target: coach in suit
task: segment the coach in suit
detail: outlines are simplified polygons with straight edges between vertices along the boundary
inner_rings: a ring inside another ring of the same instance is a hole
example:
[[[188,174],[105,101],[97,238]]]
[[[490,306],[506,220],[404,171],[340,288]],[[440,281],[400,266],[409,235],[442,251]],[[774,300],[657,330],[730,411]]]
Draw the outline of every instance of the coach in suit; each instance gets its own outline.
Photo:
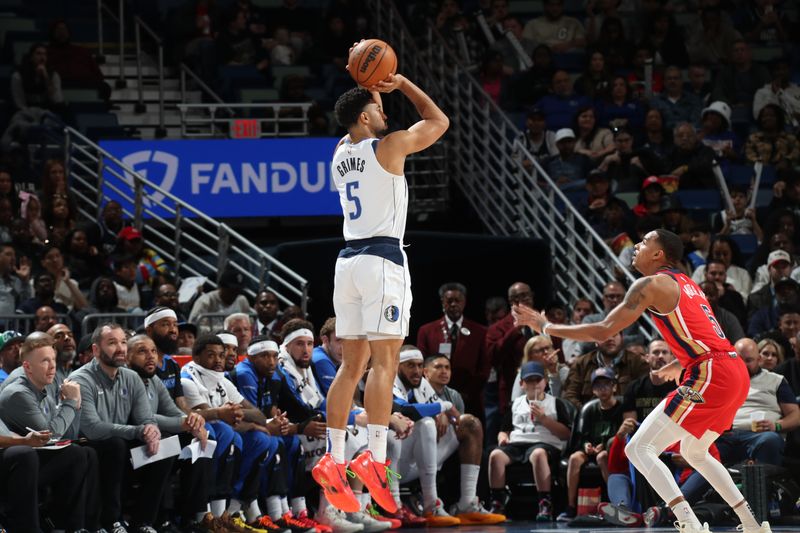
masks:
[[[452,375],[449,385],[461,393],[465,403],[466,412],[474,415],[482,420],[484,417],[483,388],[489,376],[491,365],[485,346],[486,327],[462,316],[466,303],[466,287],[459,283],[446,283],[440,287],[439,292],[444,313],[441,318],[423,325],[418,331],[417,346],[426,357],[438,354],[446,355],[451,361]]]

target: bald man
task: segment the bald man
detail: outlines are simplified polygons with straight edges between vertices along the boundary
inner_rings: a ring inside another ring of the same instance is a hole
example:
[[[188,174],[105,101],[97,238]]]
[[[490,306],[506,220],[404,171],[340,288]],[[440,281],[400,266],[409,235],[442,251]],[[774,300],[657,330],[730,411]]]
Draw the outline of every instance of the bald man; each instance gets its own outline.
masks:
[[[749,338],[743,338],[735,343],[736,350],[746,365],[750,378],[750,386],[747,397],[735,416],[732,429],[722,434],[717,443],[723,462],[729,464],[749,459],[762,463],[778,465],[782,463],[786,434],[800,426],[800,408],[793,392],[784,377],[764,369],[760,368],[758,348],[756,342]],[[755,413],[763,413],[763,420],[753,421],[753,417],[761,417]]]

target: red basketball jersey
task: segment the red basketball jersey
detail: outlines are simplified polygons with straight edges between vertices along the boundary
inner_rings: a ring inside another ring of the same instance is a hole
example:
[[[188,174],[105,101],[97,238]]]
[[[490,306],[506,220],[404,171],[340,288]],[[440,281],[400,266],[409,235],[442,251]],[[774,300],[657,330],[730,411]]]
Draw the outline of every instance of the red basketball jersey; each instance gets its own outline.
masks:
[[[658,274],[668,275],[678,283],[680,290],[678,304],[670,313],[660,314],[649,308],[649,313],[661,334],[684,369],[699,357],[712,352],[736,352],[734,348],[726,337],[703,292],[693,280],[678,270],[659,270]]]

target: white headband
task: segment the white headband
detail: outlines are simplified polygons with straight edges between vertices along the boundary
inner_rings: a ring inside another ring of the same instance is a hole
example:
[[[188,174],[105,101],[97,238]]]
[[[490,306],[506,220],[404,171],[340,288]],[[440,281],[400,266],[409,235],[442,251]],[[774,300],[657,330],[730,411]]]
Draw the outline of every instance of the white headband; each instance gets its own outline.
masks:
[[[177,316],[174,310],[170,309],[163,309],[163,310],[153,313],[149,315],[145,318],[144,325],[145,327],[149,327],[152,324],[164,318],[174,318],[177,322]]]
[[[216,336],[226,345],[230,345],[238,347],[238,339],[234,335],[227,333],[221,333]]]
[[[411,349],[400,352],[399,358],[399,362],[402,363],[409,361],[423,361],[424,359],[423,355],[420,350],[416,349]]]
[[[287,335],[282,344],[287,345],[292,341],[299,337],[309,337],[313,340],[314,336],[312,331],[308,329],[299,329],[294,331]]]
[[[266,341],[261,341],[256,343],[249,346],[247,350],[247,356],[253,356],[263,352],[269,351],[274,352],[279,352],[279,348],[276,342],[270,340]]]

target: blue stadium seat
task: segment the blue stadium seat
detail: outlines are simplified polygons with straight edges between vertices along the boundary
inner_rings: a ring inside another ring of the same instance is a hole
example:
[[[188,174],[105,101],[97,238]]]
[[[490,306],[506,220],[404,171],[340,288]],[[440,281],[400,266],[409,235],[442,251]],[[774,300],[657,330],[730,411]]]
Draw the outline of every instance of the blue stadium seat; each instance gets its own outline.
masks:
[[[720,192],[716,189],[712,190],[694,190],[688,189],[686,190],[680,190],[675,193],[680,201],[683,208],[688,210],[701,211],[719,211],[722,207]]]
[[[745,258],[748,258],[754,254],[758,246],[758,240],[754,234],[731,234],[730,237],[737,245]]]

